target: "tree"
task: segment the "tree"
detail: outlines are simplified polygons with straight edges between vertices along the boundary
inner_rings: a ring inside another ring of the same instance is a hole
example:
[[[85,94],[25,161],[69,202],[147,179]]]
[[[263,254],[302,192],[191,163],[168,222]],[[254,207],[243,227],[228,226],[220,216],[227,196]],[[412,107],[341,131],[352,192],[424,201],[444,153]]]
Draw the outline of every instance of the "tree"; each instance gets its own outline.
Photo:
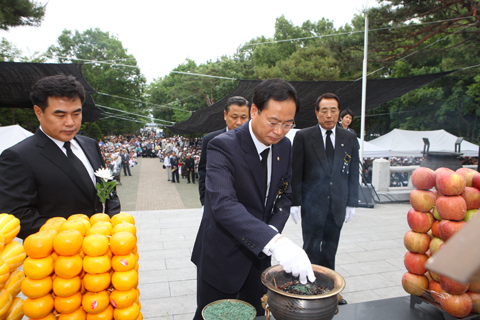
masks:
[[[50,46],[48,54],[57,58],[60,63],[85,63],[83,67],[83,74],[88,83],[100,94],[93,97],[98,106],[99,105],[132,113],[147,115],[148,111],[144,103],[143,88],[146,80],[137,66],[136,60],[123,46],[119,39],[97,28],[87,30],[82,33],[75,30],[75,34],[68,30],[64,30],[58,39],[58,46]],[[130,134],[143,127],[141,123],[113,118],[108,118],[108,121],[99,121],[98,125],[104,134]],[[136,118],[133,114],[126,116]],[[142,117],[138,120],[145,121]],[[108,112],[116,112],[109,109]]]
[[[0,0],[0,29],[8,30],[12,27],[23,26],[39,26],[44,17],[45,13],[46,4],[42,5],[35,1],[23,0]]]

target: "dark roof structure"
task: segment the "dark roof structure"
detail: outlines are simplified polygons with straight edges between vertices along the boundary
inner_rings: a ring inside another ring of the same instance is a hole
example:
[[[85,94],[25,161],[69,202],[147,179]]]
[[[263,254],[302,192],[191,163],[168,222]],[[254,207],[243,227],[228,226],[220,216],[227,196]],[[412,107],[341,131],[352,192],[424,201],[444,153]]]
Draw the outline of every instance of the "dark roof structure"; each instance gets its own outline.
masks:
[[[82,74],[82,64],[54,64],[32,63],[0,62],[0,108],[34,108],[30,100],[30,94],[31,88],[36,81],[44,77],[61,74],[72,75],[84,86],[86,94],[86,99],[83,105],[82,122],[90,122],[98,120],[100,116],[101,110],[95,106],[95,102],[90,95],[97,92],[87,83]]]
[[[316,99],[321,95],[328,92],[333,92],[339,96],[341,104],[341,109],[349,108],[358,116],[361,111],[362,81],[290,81],[297,91],[300,101],[300,109],[295,118],[296,127],[300,129],[312,126],[318,123],[314,113],[315,103]],[[233,96],[242,96],[251,102],[254,88],[262,81],[258,80],[240,80],[238,86],[229,94],[217,102],[201,110],[193,112],[189,119],[169,127],[170,130],[177,134],[206,133],[218,130],[226,126],[223,116],[223,112],[226,101]],[[394,99],[402,95],[443,77],[455,71],[446,72],[426,75],[398,78],[367,80],[367,86],[366,109],[367,111],[378,107],[384,103]]]

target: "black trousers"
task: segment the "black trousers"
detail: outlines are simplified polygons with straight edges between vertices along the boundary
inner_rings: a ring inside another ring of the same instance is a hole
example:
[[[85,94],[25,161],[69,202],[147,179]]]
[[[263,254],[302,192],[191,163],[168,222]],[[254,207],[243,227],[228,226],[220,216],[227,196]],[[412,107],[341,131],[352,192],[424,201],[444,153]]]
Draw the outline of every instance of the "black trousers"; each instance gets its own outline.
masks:
[[[192,182],[195,183],[195,173],[193,169],[190,169],[190,171],[186,171],[187,177],[188,182],[190,182],[190,177],[191,175]]]
[[[304,241],[303,248],[306,252],[312,264],[323,266],[333,270],[335,270],[335,257],[337,250],[342,226],[338,226],[335,221],[331,209],[330,209],[327,215],[323,228],[314,231],[302,229],[303,241]]]
[[[126,176],[127,174],[127,170],[128,172],[129,177],[131,175],[129,163],[127,162],[128,163],[123,163],[124,175]]]
[[[267,289],[261,281],[261,275],[264,270],[270,266],[270,258],[263,259],[257,259],[253,265],[243,286],[238,293],[228,294],[218,290],[203,280],[197,268],[197,309],[193,320],[201,320],[203,319],[201,314],[204,307],[208,304],[215,301],[223,299],[238,299],[249,303],[256,308],[257,316],[263,316],[265,313],[260,300],[267,291]]]
[[[175,176],[176,178],[176,182],[179,182],[179,176],[178,167],[176,170],[172,172],[172,182],[175,182]]]

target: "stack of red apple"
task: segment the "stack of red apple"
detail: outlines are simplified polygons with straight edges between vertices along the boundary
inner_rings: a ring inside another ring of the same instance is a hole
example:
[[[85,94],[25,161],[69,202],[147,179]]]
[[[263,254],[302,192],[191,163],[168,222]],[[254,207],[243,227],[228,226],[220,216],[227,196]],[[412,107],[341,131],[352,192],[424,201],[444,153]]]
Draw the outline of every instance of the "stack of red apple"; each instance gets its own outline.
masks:
[[[429,257],[435,254],[447,240],[478,212],[480,205],[480,175],[476,170],[461,168],[455,172],[447,168],[440,168],[435,171],[422,167],[415,170],[412,175],[412,183],[417,188],[410,193],[410,202],[413,208],[408,212],[407,219],[411,230],[407,232],[404,238],[404,243],[408,251],[403,259],[408,272],[402,277],[402,285],[409,294],[421,296],[428,290],[435,301],[439,303],[444,311],[455,317],[465,317],[471,312],[480,313],[480,282],[476,283],[464,284],[426,270],[424,266]],[[435,191],[429,191],[435,186]]]

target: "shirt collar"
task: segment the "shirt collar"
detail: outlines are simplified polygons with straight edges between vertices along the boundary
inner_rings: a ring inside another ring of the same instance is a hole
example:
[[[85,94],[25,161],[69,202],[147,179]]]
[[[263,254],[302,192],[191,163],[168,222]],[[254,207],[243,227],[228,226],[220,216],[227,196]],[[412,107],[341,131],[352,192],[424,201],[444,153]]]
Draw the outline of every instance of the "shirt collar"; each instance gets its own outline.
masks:
[[[251,119],[249,122],[249,131],[252,139],[256,148],[258,154],[260,154],[266,149],[270,148],[270,146],[267,146],[262,143],[258,140],[253,132],[251,123]]]
[[[55,139],[44,132],[43,128],[40,125],[40,130],[50,139],[60,148],[63,150],[64,150],[64,146],[63,148],[65,142]],[[78,143],[75,139],[71,139],[73,140],[70,140],[71,144],[74,148],[80,149],[80,147]]]
[[[321,131],[322,137],[325,137],[326,135],[326,133],[327,129],[324,129],[320,124],[318,125]],[[336,136],[336,126],[332,129],[331,130],[332,132],[330,138],[331,136],[331,138]]]

